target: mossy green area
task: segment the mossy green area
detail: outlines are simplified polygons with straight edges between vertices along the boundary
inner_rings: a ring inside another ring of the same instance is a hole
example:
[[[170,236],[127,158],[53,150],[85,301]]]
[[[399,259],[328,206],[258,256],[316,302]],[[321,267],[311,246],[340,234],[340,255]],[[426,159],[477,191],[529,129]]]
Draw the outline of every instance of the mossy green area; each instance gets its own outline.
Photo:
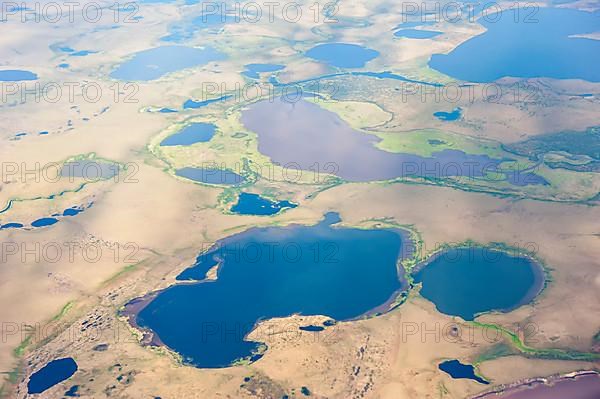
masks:
[[[590,361],[595,361],[600,360],[600,353],[584,352],[573,351],[571,350],[547,348],[541,349],[533,348],[522,341],[516,333],[512,332],[508,329],[498,325],[489,323],[482,323],[474,321],[469,322],[469,324],[482,329],[486,329],[500,333],[504,336],[509,344],[522,355],[529,357],[556,360]]]

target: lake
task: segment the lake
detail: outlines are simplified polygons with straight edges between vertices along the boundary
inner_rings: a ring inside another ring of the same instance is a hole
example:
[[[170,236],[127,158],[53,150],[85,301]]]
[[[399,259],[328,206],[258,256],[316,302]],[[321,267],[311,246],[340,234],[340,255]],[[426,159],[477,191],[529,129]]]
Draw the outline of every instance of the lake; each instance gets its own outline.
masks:
[[[453,121],[458,120],[461,116],[462,112],[461,108],[455,108],[453,111],[449,112],[440,111],[433,113],[433,116],[443,121]]]
[[[479,396],[480,399],[595,399],[600,398],[600,376],[595,372],[588,371],[576,374],[575,376],[553,377],[548,381],[540,378],[514,387],[511,387],[500,393],[492,393]]]
[[[169,73],[206,64],[210,62],[225,59],[224,55],[211,47],[199,48],[180,46],[161,46],[136,53],[127,61],[116,68],[110,75],[112,78],[129,81],[148,81],[157,79]]]
[[[377,136],[365,133],[352,128],[335,113],[324,109],[314,103],[303,100],[292,103],[278,98],[273,101],[265,100],[251,105],[242,112],[241,120],[246,128],[256,133],[258,137],[258,150],[283,166],[292,165],[303,170],[315,170],[315,165],[319,165],[319,172],[332,174],[349,181],[368,181],[387,180],[412,176],[428,177],[438,179],[456,176],[467,176],[471,178],[482,178],[489,171],[499,171],[498,166],[505,160],[491,158],[486,155],[468,154],[460,150],[446,149],[435,152],[429,157],[403,153],[392,153],[375,147],[380,140]],[[526,183],[537,184],[533,179],[527,179]]]
[[[28,394],[38,394],[43,392],[61,382],[69,378],[77,371],[78,367],[73,358],[63,358],[61,359],[53,360],[44,366],[44,367],[32,374],[27,385],[28,389]]]
[[[400,29],[394,33],[394,36],[398,37],[416,39],[427,39],[432,38],[438,36],[442,34],[442,32],[436,31],[423,30],[415,29]]]
[[[196,122],[185,127],[180,131],[164,139],[160,144],[160,146],[170,146],[189,145],[200,142],[208,142],[214,135],[216,130],[216,126],[210,123]]]
[[[247,215],[273,215],[286,208],[294,208],[298,205],[285,200],[281,201],[272,201],[257,194],[241,192],[238,198],[238,202],[231,208],[231,212]]]
[[[190,281],[174,285],[158,293],[135,317],[134,323],[157,334],[155,339],[182,355],[185,363],[205,368],[227,367],[239,359],[257,359],[264,345],[244,339],[259,320],[296,314],[309,315],[326,315],[337,320],[350,320],[375,311],[385,311],[393,299],[407,286],[403,278],[404,273],[398,263],[404,241],[401,231],[368,229],[332,226],[340,221],[338,214],[328,213],[323,221],[313,226],[295,225],[276,227],[254,228],[220,241],[205,253],[199,255],[195,265],[185,271],[188,275],[177,279]],[[219,265],[217,280],[196,282],[217,264]],[[195,268],[194,277],[186,272]]]
[[[198,101],[191,99],[186,100],[183,105],[183,109],[196,109],[204,107],[213,103],[214,103],[226,100],[234,96],[230,95],[224,95],[219,97],[211,99],[204,100]]]
[[[225,169],[211,168],[186,167],[176,170],[176,175],[182,177],[201,183],[221,185],[237,185],[241,184],[245,181],[244,177],[230,170]]]
[[[573,35],[587,34],[600,31],[600,19],[596,14],[572,9],[539,7],[534,14],[531,7],[527,10],[521,10],[519,22],[515,22],[513,14],[490,14],[478,21],[487,31],[464,42],[448,54],[435,54],[430,58],[429,66],[456,79],[473,82],[491,82],[504,77],[516,77],[523,78],[546,77],[558,79],[581,79],[594,82],[600,82],[600,41],[587,38],[573,37]],[[500,20],[492,21],[499,15]]]
[[[272,72],[280,71],[286,67],[284,65],[276,64],[248,64],[244,66],[246,70],[242,73],[243,75],[253,79],[259,79],[261,73]]]
[[[480,377],[476,374],[473,365],[464,364],[456,360],[449,360],[443,362],[438,365],[438,368],[448,374],[455,379],[470,379],[478,382],[482,384],[489,384],[489,382]]]
[[[344,43],[328,43],[318,45],[310,49],[306,52],[306,56],[321,62],[326,63],[339,68],[360,68],[364,67],[366,63],[379,56],[379,52],[360,45]]]
[[[508,312],[532,301],[544,288],[545,276],[542,267],[532,260],[521,256],[513,256],[502,251],[489,249],[484,247],[466,247],[445,250],[436,255],[424,265],[420,265],[414,274],[414,281],[422,284],[420,294],[435,304],[439,312],[454,316],[459,316],[465,320],[473,320],[478,314],[493,311]]]
[[[0,70],[0,81],[26,81],[37,80],[38,76],[34,73],[29,71],[23,70]]]

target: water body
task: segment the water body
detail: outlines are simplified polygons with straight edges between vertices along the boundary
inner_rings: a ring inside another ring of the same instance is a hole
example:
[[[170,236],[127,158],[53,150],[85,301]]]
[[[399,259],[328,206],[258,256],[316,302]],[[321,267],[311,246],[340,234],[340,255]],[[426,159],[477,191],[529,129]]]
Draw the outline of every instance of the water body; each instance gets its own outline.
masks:
[[[142,51],[134,54],[132,58],[120,65],[112,72],[110,76],[115,79],[131,81],[148,81],[157,79],[171,72],[206,64],[213,61],[225,59],[225,56],[216,50],[210,47],[206,47],[202,49],[182,46],[163,46]]]
[[[433,113],[433,116],[443,121],[453,121],[458,120],[461,116],[462,112],[461,108],[455,108],[453,111],[449,112],[440,111]]]
[[[65,209],[62,214],[62,216],[75,216],[84,211],[84,208],[80,207],[70,207],[72,208]]]
[[[117,175],[119,171],[119,166],[120,165],[101,161],[87,160],[80,160],[76,161],[69,161],[64,164],[61,170],[61,176],[73,178],[82,178],[91,181],[96,180],[109,179]]]
[[[432,302],[441,313],[461,317],[465,320],[473,320],[478,314],[493,311],[507,312],[531,301],[537,296],[544,286],[545,277],[542,267],[529,258],[509,255],[505,252],[481,247],[468,247],[443,251],[418,269],[414,275],[415,282],[422,283],[421,295]]]
[[[325,328],[321,326],[309,325],[307,326],[300,326],[299,329],[303,331],[314,332],[319,332],[324,330]]]
[[[442,32],[436,31],[425,30],[411,29],[402,29],[395,32],[393,36],[399,37],[415,39],[429,39],[438,36],[442,34]]]
[[[23,70],[0,70],[0,81],[28,81],[37,80],[38,76],[34,73],[29,71]]]
[[[232,95],[225,95],[217,98],[200,101],[196,101],[191,99],[186,100],[183,105],[183,109],[196,109],[201,108],[213,103],[223,101],[228,99],[232,97]]]
[[[182,177],[201,183],[221,185],[240,185],[245,181],[244,177],[230,170],[214,168],[206,168],[187,167],[176,170],[176,175]]]
[[[480,399],[576,399],[595,399],[600,398],[600,375],[595,372],[583,372],[571,377],[563,376],[565,377],[552,378],[548,381],[541,379],[534,380],[518,386],[509,388],[505,391],[500,393],[493,392],[477,397]]]
[[[0,226],[0,230],[3,229],[20,228],[24,227],[24,225],[20,223],[7,223],[5,224]]]
[[[82,51],[77,51],[70,54],[71,56],[78,57],[83,57],[91,54],[95,54],[99,52],[95,51],[87,50],[80,50]]]
[[[216,130],[216,126],[210,123],[196,122],[198,123],[193,123],[185,127],[180,131],[164,139],[160,144],[160,146],[177,146],[181,145],[185,146],[200,142],[208,142],[214,135]]]
[[[303,170],[314,170],[317,163],[321,172],[334,174],[348,181],[375,181],[417,176],[441,179],[456,176],[467,176],[471,178],[482,178],[490,171],[499,171],[499,166],[504,160],[491,158],[486,155],[472,155],[459,150],[445,149],[434,153],[429,158],[412,154],[387,152],[374,146],[381,140],[373,135],[364,133],[351,128],[336,114],[304,100],[293,103],[278,99],[274,101],[264,101],[253,104],[243,112],[241,120],[245,127],[258,133],[258,150],[280,165],[293,165]]]
[[[135,317],[135,323],[156,333],[159,341],[182,355],[186,363],[205,368],[227,367],[238,359],[256,357],[261,343],[244,340],[259,320],[296,314],[309,315],[326,315],[337,320],[354,319],[388,303],[406,286],[398,262],[404,242],[400,232],[395,230],[374,230],[331,226],[340,221],[338,214],[329,213],[322,222],[312,226],[293,225],[284,227],[253,228],[243,233],[226,238],[200,257],[200,264],[195,265],[198,276],[202,276],[218,262],[218,280],[176,284],[157,294]]]
[[[418,20],[414,21],[407,21],[400,24],[395,27],[394,30],[397,29],[402,29],[419,27],[424,26],[429,26],[433,25],[437,23],[436,21],[427,21]]]
[[[429,67],[460,80],[475,82],[492,82],[506,76],[523,78],[546,77],[560,79],[581,79],[594,82],[600,82],[600,41],[591,39],[571,36],[600,31],[600,19],[597,14],[571,9],[541,7],[532,17],[530,12],[521,12],[521,18],[525,19],[515,24],[513,15],[491,14],[478,20],[488,31],[463,43],[448,54],[435,54],[430,58]],[[493,22],[494,15],[500,15],[500,20]]]
[[[78,367],[73,358],[63,358],[61,359],[53,360],[36,372],[31,375],[28,384],[28,394],[38,394],[43,392],[61,382],[69,378],[77,371]]]
[[[247,193],[241,192],[238,198],[238,202],[231,208],[231,212],[247,215],[272,215],[277,213],[286,208],[294,208],[298,206],[291,202],[285,200],[281,201],[274,201],[264,198],[257,194]]]
[[[49,217],[45,218],[42,218],[38,219],[31,223],[31,226],[36,228],[49,226],[53,225],[58,222],[58,219],[57,219],[53,217]]]
[[[340,43],[327,43],[315,46],[306,52],[306,56],[315,60],[326,63],[339,68],[360,68],[365,66],[365,64],[379,56],[379,52],[356,44]]]
[[[259,79],[260,73],[273,72],[279,71],[285,68],[285,65],[275,64],[247,64],[245,66],[246,70],[242,74],[250,78],[255,79]]]
[[[455,379],[470,379],[478,382],[482,384],[488,384],[490,383],[477,375],[476,375],[473,365],[463,364],[457,360],[449,360],[443,362],[438,365],[439,369],[445,372]]]

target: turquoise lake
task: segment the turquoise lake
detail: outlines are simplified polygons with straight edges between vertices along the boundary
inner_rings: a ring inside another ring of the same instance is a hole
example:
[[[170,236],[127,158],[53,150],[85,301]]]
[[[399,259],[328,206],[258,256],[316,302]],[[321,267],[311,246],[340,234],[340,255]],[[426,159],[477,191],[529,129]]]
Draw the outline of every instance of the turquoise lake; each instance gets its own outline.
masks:
[[[379,56],[379,52],[356,44],[340,43],[328,43],[315,46],[306,52],[306,56],[330,65],[341,68],[360,68],[365,66],[365,64]]]
[[[497,22],[492,22],[493,14],[478,20],[488,31],[468,40],[447,54],[435,54],[430,58],[429,66],[456,79],[473,82],[492,82],[504,77],[532,78],[537,77],[546,77],[560,79],[581,79],[593,82],[600,82],[600,41],[587,38],[573,37],[573,35],[587,34],[600,31],[600,18],[595,13],[563,8],[548,8],[542,7],[531,17],[531,11],[522,13],[519,22],[515,22],[513,15],[502,15]]]
[[[422,283],[421,295],[435,304],[436,308],[442,313],[455,316],[459,316],[465,320],[473,320],[478,314],[493,311],[508,312],[532,301],[543,288],[545,280],[544,272],[540,265],[527,257],[512,256],[504,252],[480,247],[468,247],[443,251],[425,264],[419,267],[414,275],[415,283]]]
[[[281,201],[272,201],[257,194],[241,192],[236,203],[231,209],[232,212],[247,215],[273,215],[287,208],[294,208],[298,206],[291,202],[285,200]]]
[[[442,32],[436,31],[423,30],[413,29],[400,29],[394,33],[394,36],[399,37],[409,38],[416,39],[427,39],[432,38],[438,36],[442,34]]]
[[[211,168],[186,167],[176,170],[176,175],[182,177],[201,183],[221,185],[237,185],[241,184],[245,181],[244,177],[230,170],[225,169]]]
[[[394,230],[374,230],[332,226],[341,220],[337,214],[329,213],[321,223],[312,226],[294,225],[283,227],[254,228],[222,240],[206,253],[199,256],[195,265],[185,271],[178,280],[202,279],[208,270],[219,263],[218,280],[176,284],[159,293],[136,316],[137,325],[155,332],[162,343],[181,354],[186,363],[205,368],[227,367],[239,359],[258,359],[260,343],[244,339],[259,320],[296,314],[309,315],[325,315],[337,320],[354,319],[388,303],[397,296],[407,285],[402,279],[404,273],[398,263],[404,241],[401,232]]]
[[[196,122],[185,127],[180,131],[164,139],[160,144],[160,146],[177,146],[182,145],[184,146],[196,143],[209,141],[214,135],[216,131],[216,126],[210,123]]]
[[[0,70],[0,81],[26,81],[37,80],[38,76],[34,73],[29,71],[23,70]]]
[[[162,46],[142,51],[134,54],[132,58],[120,65],[112,72],[110,76],[116,79],[130,81],[148,81],[157,79],[169,73],[197,66],[204,65],[210,62],[224,59],[226,57],[216,50],[210,47],[200,48],[196,48],[181,46]]]

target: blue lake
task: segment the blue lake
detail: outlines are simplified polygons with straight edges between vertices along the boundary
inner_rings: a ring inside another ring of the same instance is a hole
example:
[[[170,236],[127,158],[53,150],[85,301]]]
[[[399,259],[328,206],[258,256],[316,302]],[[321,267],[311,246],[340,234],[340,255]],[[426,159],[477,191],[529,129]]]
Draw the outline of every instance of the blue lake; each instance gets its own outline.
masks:
[[[417,39],[427,39],[435,37],[442,34],[442,32],[436,31],[423,30],[413,29],[402,29],[395,32],[393,36],[399,37]]]
[[[240,214],[251,215],[272,215],[277,213],[286,208],[294,208],[298,206],[291,202],[285,200],[283,201],[272,201],[262,197],[257,194],[247,193],[241,192],[238,198],[238,202],[231,208],[232,212]]]
[[[194,268],[197,277],[202,278],[215,264],[219,263],[218,280],[176,284],[159,293],[134,316],[134,323],[157,334],[157,340],[181,354],[186,363],[205,368],[227,367],[239,359],[257,359],[262,344],[244,339],[259,320],[296,314],[309,315],[326,315],[337,320],[354,319],[377,309],[382,312],[406,285],[402,280],[403,272],[398,263],[403,243],[402,233],[395,230],[374,230],[331,226],[340,221],[338,214],[329,213],[320,224],[310,226],[294,225],[283,227],[254,228],[221,241],[199,258]]]
[[[232,95],[223,95],[223,96],[211,99],[210,99],[199,101],[194,100],[190,99],[186,100],[183,105],[183,109],[196,109],[204,107],[210,104],[226,100],[232,97]]]
[[[443,121],[453,121],[458,120],[461,116],[462,112],[461,108],[455,108],[453,111],[449,112],[440,111],[433,113],[433,116]]]
[[[20,223],[16,223],[12,222],[13,223],[7,223],[3,225],[0,226],[0,229],[7,229],[16,228],[20,228],[24,227],[24,225]]]
[[[31,375],[28,384],[28,394],[38,394],[43,392],[61,382],[69,378],[77,371],[78,367],[73,358],[63,358],[61,359],[53,360],[36,372]]]
[[[442,313],[455,316],[459,316],[465,320],[473,320],[478,314],[493,311],[507,312],[532,301],[543,288],[545,280],[543,268],[529,258],[509,255],[505,252],[481,247],[468,247],[443,251],[425,264],[420,266],[414,274],[415,283],[422,283],[420,294],[435,304],[436,308]]]
[[[160,144],[160,146],[170,146],[189,145],[200,142],[208,142],[214,135],[216,130],[216,126],[210,123],[196,122],[198,123],[193,123],[185,127],[180,131],[164,139]]]
[[[279,71],[285,68],[285,65],[275,64],[247,64],[245,66],[246,70],[242,74],[253,79],[259,79],[260,73],[273,72]]]
[[[463,364],[457,360],[449,360],[443,362],[438,365],[439,369],[445,372],[455,379],[471,379],[478,382],[482,384],[489,384],[489,382],[476,375],[473,365]]]
[[[0,70],[0,81],[26,81],[37,80],[38,76],[34,73],[24,70]]]
[[[134,54],[132,58],[120,65],[111,73],[111,77],[117,79],[131,81],[148,81],[160,78],[166,74],[184,69],[206,64],[213,61],[225,59],[224,55],[209,46],[202,49],[182,46],[163,46],[142,51]]]
[[[206,168],[187,167],[176,170],[176,175],[182,177],[201,183],[221,185],[237,185],[242,184],[245,180],[242,176],[230,170],[214,168]]]
[[[241,120],[246,128],[258,134],[258,150],[280,165],[296,165],[302,170],[311,170],[318,163],[321,172],[336,175],[348,181],[363,181],[386,180],[418,176],[436,179],[442,179],[455,176],[465,176],[475,179],[483,179],[487,172],[512,173],[499,171],[499,166],[505,159],[493,159],[486,155],[468,154],[459,150],[444,149],[433,153],[428,157],[404,153],[393,153],[379,149],[376,145],[380,140],[377,136],[361,132],[350,127],[336,114],[308,101],[302,100],[292,103],[279,99],[273,101],[264,101],[253,104],[243,111]],[[523,183],[532,184],[541,184],[541,180],[528,179]],[[510,182],[509,176],[502,177]]]
[[[32,226],[37,228],[38,227],[43,227],[50,226],[58,222],[58,219],[51,217],[46,217],[48,218],[44,218],[38,219],[31,223]]]
[[[340,43],[327,43],[315,46],[306,52],[306,56],[315,60],[326,63],[339,68],[360,68],[365,66],[365,64],[379,56],[379,52],[356,44]]]
[[[477,21],[488,30],[484,33],[472,38],[460,45],[448,54],[433,54],[428,66],[457,79],[474,82],[492,82],[503,77],[516,77],[523,78],[546,77],[560,79],[581,79],[594,82],[600,82],[600,41],[586,38],[571,37],[574,35],[587,34],[600,31],[600,19],[597,14],[565,8],[548,8],[542,7],[531,17],[531,12],[522,12],[521,19],[516,24],[513,15],[509,16],[505,14],[496,22],[491,22],[495,14],[491,14]]]

